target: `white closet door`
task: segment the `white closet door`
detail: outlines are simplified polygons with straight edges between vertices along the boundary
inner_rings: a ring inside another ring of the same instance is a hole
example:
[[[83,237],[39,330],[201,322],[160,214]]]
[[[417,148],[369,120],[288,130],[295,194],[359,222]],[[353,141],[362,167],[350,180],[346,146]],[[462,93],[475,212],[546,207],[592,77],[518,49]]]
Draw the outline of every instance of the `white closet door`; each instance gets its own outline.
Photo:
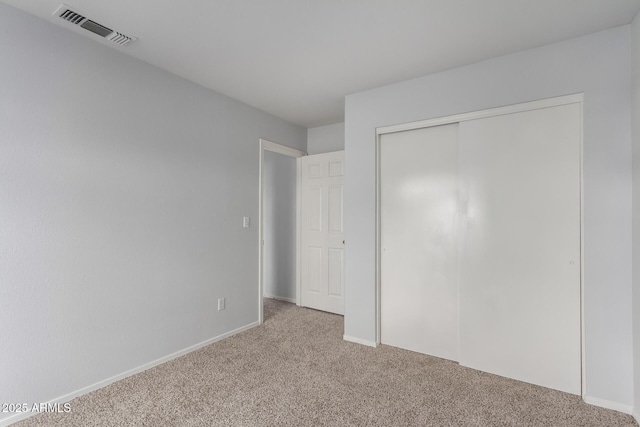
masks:
[[[301,157],[302,202],[301,209],[301,305],[338,314],[344,314],[344,237],[343,204],[344,151],[327,153]]]
[[[575,394],[581,393],[580,293],[580,105],[572,104],[459,123],[459,161],[461,206],[467,217],[460,248],[460,364],[477,369]]]
[[[381,343],[453,360],[458,359],[458,313],[457,309],[456,252],[458,127],[454,124],[383,135],[380,140],[381,312]]]

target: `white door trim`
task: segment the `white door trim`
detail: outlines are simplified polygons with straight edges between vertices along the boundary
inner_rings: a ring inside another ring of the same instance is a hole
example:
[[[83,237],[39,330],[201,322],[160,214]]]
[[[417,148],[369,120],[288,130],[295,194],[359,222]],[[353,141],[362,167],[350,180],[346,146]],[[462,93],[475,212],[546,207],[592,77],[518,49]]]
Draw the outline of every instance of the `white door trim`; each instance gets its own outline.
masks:
[[[404,131],[441,125],[508,114],[546,108],[550,107],[583,102],[585,96],[581,93],[576,94],[567,95],[511,105],[483,110],[464,113],[413,122],[386,126],[376,128],[376,136],[389,133]]]
[[[581,390],[583,401],[587,396],[586,392],[585,333],[584,308],[584,221],[583,146],[584,137],[583,132],[583,111],[584,93],[573,94],[505,106],[407,123],[385,126],[376,128],[376,262],[376,345],[381,344],[381,303],[380,299],[381,287],[381,252],[380,239],[381,235],[380,204],[380,136],[386,134],[466,121],[557,106],[577,103],[581,105],[580,142],[580,257],[580,305],[581,317],[580,321],[581,341]]]
[[[263,281],[264,257],[263,245],[264,235],[263,217],[264,187],[264,152],[269,151],[277,153],[297,159],[308,154],[304,152],[261,138],[259,141],[260,152],[259,159],[259,215],[258,219],[259,235],[259,267],[258,290],[259,295],[258,318],[259,324],[262,324],[264,319],[263,306],[263,301],[264,285]],[[300,162],[297,160],[296,195],[296,298],[296,304],[300,306],[300,288],[301,284],[300,275],[300,257],[299,253],[300,245],[300,205],[301,201],[300,190]]]

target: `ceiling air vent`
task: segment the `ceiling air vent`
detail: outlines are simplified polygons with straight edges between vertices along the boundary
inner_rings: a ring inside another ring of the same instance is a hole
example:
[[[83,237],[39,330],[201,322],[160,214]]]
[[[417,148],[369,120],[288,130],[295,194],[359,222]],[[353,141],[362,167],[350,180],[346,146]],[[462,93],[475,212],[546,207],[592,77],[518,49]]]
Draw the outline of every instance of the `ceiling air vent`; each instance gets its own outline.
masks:
[[[65,20],[70,22],[74,24],[78,24],[82,21],[86,19],[85,17],[67,8],[64,8],[64,10],[59,16]],[[60,7],[63,9],[64,5]]]
[[[77,25],[116,44],[123,46],[128,44],[133,41],[138,40],[134,37],[128,36],[113,30],[105,26],[87,18],[81,14],[64,4],[62,4],[53,14],[74,25]]]
[[[136,39],[114,31],[110,36],[106,37],[106,38],[115,43],[121,45],[125,45]]]

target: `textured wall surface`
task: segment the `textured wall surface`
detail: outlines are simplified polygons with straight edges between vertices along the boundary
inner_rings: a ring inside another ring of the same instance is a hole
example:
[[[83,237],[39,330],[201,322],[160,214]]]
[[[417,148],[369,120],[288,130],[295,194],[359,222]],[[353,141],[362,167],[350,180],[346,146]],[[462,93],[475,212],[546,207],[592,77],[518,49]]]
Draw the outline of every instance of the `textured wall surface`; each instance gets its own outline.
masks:
[[[0,3],[0,221],[0,324],[3,330],[0,357],[0,402],[46,402],[251,323],[258,321],[258,189],[259,137],[304,150],[306,146],[306,130],[184,80],[83,37]],[[242,229],[242,216],[255,218],[252,228]],[[226,297],[226,311],[216,311],[218,297]]]
[[[640,423],[640,15],[637,15],[631,26],[632,89],[632,129],[633,151],[633,314],[634,382],[634,414],[636,421]]]
[[[335,124],[308,129],[307,136],[307,150],[310,155],[344,150],[344,133],[345,127],[344,123]]]
[[[264,177],[263,221],[264,253],[263,278],[265,295],[295,301],[296,297],[296,201],[297,166],[296,159],[291,157],[265,150],[263,167]]]

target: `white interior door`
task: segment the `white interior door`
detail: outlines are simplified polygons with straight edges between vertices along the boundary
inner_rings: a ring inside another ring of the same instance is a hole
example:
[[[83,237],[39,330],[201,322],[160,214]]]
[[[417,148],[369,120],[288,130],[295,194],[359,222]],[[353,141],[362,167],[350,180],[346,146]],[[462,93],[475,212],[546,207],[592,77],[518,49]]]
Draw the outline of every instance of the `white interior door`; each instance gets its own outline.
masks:
[[[473,368],[576,394],[581,393],[580,289],[580,104],[571,104],[460,123],[460,188],[461,204],[466,212],[466,228],[460,249],[460,363]]]
[[[382,135],[380,140],[381,272],[381,343],[453,360],[458,360],[458,345],[457,246],[456,230],[458,201],[457,188],[458,170],[458,124],[453,124]]]
[[[344,150],[330,153],[306,156],[301,158],[301,184],[302,188],[301,225],[301,305],[312,308],[339,314],[344,314],[344,240],[343,207]]]

